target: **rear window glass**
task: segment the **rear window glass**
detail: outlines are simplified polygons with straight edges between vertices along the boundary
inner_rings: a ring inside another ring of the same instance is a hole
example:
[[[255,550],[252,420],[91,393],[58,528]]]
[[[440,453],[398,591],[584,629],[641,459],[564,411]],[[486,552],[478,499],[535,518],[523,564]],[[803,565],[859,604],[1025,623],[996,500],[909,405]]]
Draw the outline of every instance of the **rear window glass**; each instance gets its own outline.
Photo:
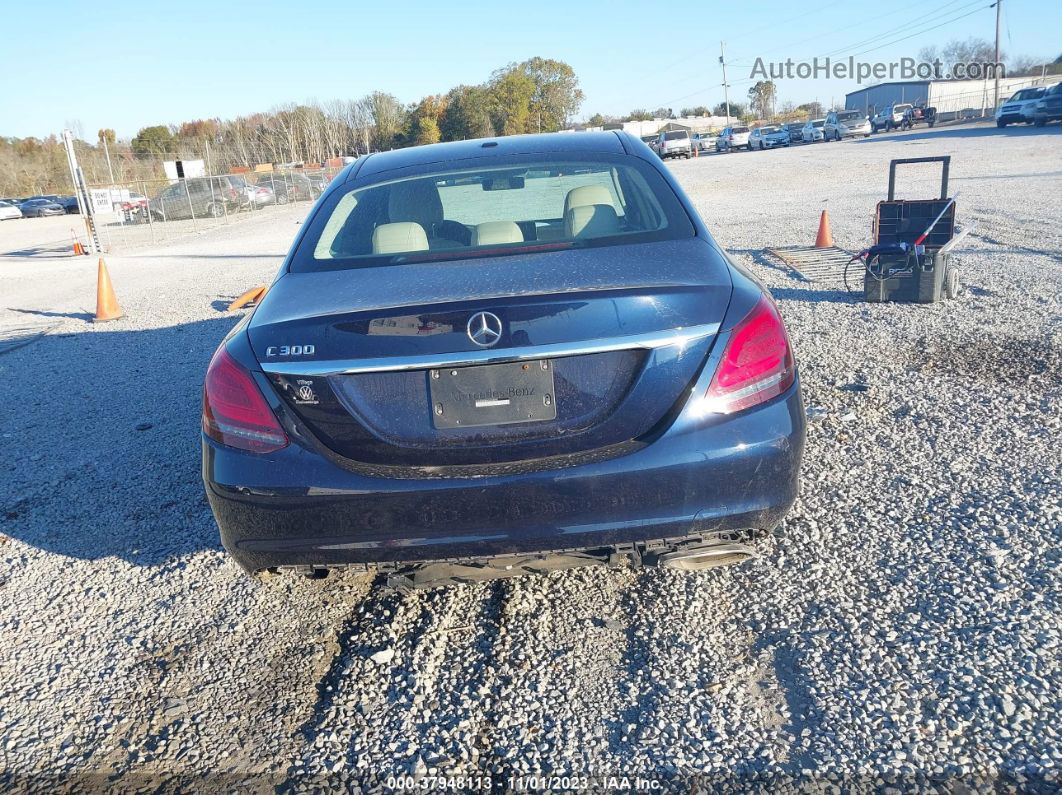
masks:
[[[435,165],[430,172],[356,187],[330,195],[314,217],[292,260],[291,271],[302,272],[524,253],[536,251],[654,241],[694,236],[694,229],[679,200],[658,171],[640,158],[624,157],[580,160],[532,159],[528,162],[485,160],[490,163],[471,168],[447,169],[445,163]]]
[[[741,134],[749,132],[749,128],[744,126],[739,127],[735,127],[731,130],[733,134]]]
[[[665,140],[677,140],[686,139],[689,137],[687,132],[683,131],[673,131],[665,133]]]

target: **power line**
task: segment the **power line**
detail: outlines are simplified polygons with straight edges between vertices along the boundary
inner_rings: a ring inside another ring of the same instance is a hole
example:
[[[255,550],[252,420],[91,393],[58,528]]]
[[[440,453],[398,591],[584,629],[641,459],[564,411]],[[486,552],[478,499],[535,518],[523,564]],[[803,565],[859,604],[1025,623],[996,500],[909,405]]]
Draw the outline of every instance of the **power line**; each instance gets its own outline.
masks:
[[[933,17],[943,13],[951,13],[943,10],[952,5],[962,0],[949,0],[944,5],[932,11],[919,14],[912,19],[906,21],[894,27],[878,32],[871,36],[832,50],[816,54],[826,57],[830,57],[842,53],[846,53],[853,49],[880,39],[891,34],[908,28],[912,25],[928,17]],[[919,2],[912,5],[923,5]],[[788,46],[795,46],[800,42]],[[750,66],[752,64],[742,64]],[[912,7],[908,6],[903,9]]]
[[[920,14],[901,24],[876,33],[875,35],[865,38],[828,52],[823,55],[831,56],[849,52],[865,45],[873,43],[893,34],[909,29],[914,25],[930,21],[935,21],[935,19],[970,7],[982,0],[975,0],[957,9],[947,9],[962,0],[950,0],[947,3],[931,11]]]
[[[879,42],[882,38],[898,31],[908,29],[916,23],[934,21],[945,15],[965,10],[974,5],[979,6],[965,13],[945,19],[938,24],[928,27],[923,27],[912,33],[850,55],[855,57],[876,51],[910,39],[975,14],[982,10],[993,7],[994,3],[988,6],[979,5],[984,0],[975,0],[955,8],[947,9],[962,0],[949,0],[945,5],[926,13],[920,14],[906,22],[870,37],[825,54],[827,58],[872,42]],[[665,101],[662,106],[667,106],[680,101],[716,90],[715,85],[690,92],[682,96]],[[754,78],[730,82],[730,86],[741,85],[755,82]],[[694,56],[686,56],[662,68],[665,70]],[[782,24],[800,17],[796,17],[771,24]],[[743,35],[750,35],[763,29],[762,28]],[[785,48],[780,46],[774,52]],[[830,6],[822,6],[823,10]],[[878,17],[890,15],[886,14]]]
[[[905,6],[888,11],[883,14],[867,19],[862,18],[851,24],[840,28],[834,28],[830,33],[835,33],[847,30],[904,11],[915,6],[919,6],[924,5],[924,0],[915,0],[915,2]],[[792,47],[807,43],[821,38],[821,33],[771,50],[760,53],[760,56],[767,55],[787,50]],[[744,66],[746,64],[735,64]]]
[[[994,7],[994,4],[980,7],[959,16],[944,21],[937,25],[927,28],[921,30],[911,34],[863,51],[852,55],[854,57],[875,51],[909,39],[930,31],[939,28],[987,9]]]

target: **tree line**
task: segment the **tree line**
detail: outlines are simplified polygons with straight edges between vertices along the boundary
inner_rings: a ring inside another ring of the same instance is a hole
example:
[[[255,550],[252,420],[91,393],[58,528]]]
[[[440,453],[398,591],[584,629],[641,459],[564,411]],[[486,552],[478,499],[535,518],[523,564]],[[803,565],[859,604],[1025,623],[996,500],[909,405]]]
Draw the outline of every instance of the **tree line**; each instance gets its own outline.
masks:
[[[162,160],[203,159],[210,173],[223,173],[235,166],[250,167],[263,163],[282,164],[326,161],[331,158],[409,146],[492,136],[555,131],[565,128],[581,106],[584,97],[572,67],[563,61],[536,57],[495,70],[483,84],[456,86],[444,94],[429,95],[408,105],[389,93],[376,90],[358,99],[289,103],[267,111],[229,119],[196,119],[172,125],[146,125],[129,141],[119,141],[113,129],[99,129],[94,142],[86,141],[84,132],[77,130],[77,155],[88,183],[124,182],[163,178]],[[37,193],[68,193],[72,191],[62,143],[55,135],[44,138],[0,138],[0,196],[22,196]]]

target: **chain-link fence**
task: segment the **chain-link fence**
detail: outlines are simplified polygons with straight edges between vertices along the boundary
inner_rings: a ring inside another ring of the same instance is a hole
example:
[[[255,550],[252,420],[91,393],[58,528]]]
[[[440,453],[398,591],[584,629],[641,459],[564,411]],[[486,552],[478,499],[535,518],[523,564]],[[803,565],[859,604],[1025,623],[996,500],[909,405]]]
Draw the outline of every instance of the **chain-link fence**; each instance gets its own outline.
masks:
[[[185,236],[232,224],[292,204],[310,204],[318,198],[340,168],[297,169],[190,177],[179,179],[133,180],[125,183],[88,185],[99,242],[107,252],[143,244],[171,242]]]

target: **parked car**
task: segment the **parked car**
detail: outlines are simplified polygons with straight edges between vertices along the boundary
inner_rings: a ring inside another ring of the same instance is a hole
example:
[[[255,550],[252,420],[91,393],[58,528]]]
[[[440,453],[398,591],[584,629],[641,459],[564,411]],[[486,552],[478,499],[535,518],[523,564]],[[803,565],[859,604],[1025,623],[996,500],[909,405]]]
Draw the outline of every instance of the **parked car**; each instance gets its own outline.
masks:
[[[258,175],[256,184],[269,188],[275,194],[275,203],[284,205],[290,201],[311,201],[319,195],[308,178],[304,175],[292,172],[269,172]]]
[[[746,126],[737,125],[724,128],[716,142],[716,147],[717,151],[733,151],[743,147],[747,149],[752,149],[749,143],[750,129]]]
[[[871,132],[886,131],[890,131],[895,128],[899,128],[903,120],[905,112],[914,106],[910,103],[899,103],[887,107],[880,111],[871,118]]]
[[[1047,90],[1042,86],[1020,89],[998,109],[995,115],[996,125],[1001,128],[1013,123],[1033,123],[1037,104]]]
[[[771,125],[753,128],[748,139],[750,149],[757,149],[761,150],[785,146],[786,147],[790,146],[788,130],[785,128]]]
[[[78,214],[80,211],[78,201],[76,196],[63,196],[56,202],[63,206],[64,210],[67,214]]]
[[[657,142],[658,136],[654,134],[655,135],[645,136],[641,137],[641,140],[648,145],[651,150],[655,153],[657,152]]]
[[[789,136],[789,140],[790,144],[803,142],[802,131],[805,123],[797,121],[798,122],[791,122],[785,125],[785,128]]]
[[[65,209],[59,204],[49,199],[43,198],[30,198],[20,203],[18,207],[24,217],[40,217],[60,215],[65,214]]]
[[[149,201],[148,205],[152,218],[159,221],[181,220],[193,218],[220,217],[239,207],[241,200],[241,193],[229,183],[220,181],[215,178],[198,177],[181,180],[169,186]]]
[[[0,220],[6,220],[22,218],[23,214],[17,206],[6,201],[0,200]]]
[[[312,172],[305,175],[318,195],[320,195],[330,180],[327,174],[320,172]]]
[[[684,130],[675,130],[659,132],[657,150],[659,155],[663,160],[672,157],[683,157],[687,159],[692,155],[692,142],[688,131]]]
[[[825,119],[817,119],[807,121],[802,128],[802,138],[804,142],[810,143],[824,140],[824,129]]]
[[[249,201],[255,208],[275,204],[277,200],[272,189],[263,184],[255,184],[247,187]]]
[[[827,141],[831,140],[839,141],[843,138],[859,135],[869,137],[872,133],[870,119],[863,113],[857,110],[842,110],[828,112],[823,127],[823,139]]]
[[[782,520],[796,498],[806,419],[793,352],[776,304],[757,280],[723,253],[669,170],[625,132],[609,131],[464,141],[369,155],[340,173],[302,226],[276,278],[256,308],[223,339],[206,372],[202,416],[202,469],[206,493],[228,553],[247,571],[285,569],[318,576],[343,566],[385,572],[395,588],[420,587],[591,564],[652,565],[687,570],[740,561],[752,554],[751,540]],[[480,190],[503,192],[504,201],[483,200]]]
[[[704,152],[716,149],[717,135],[695,133],[691,140],[692,144],[694,150]]]
[[[1062,120],[1062,83],[1057,83],[1046,91],[1035,105],[1033,115],[1034,121],[1037,126],[1044,126],[1047,122],[1055,120]]]

